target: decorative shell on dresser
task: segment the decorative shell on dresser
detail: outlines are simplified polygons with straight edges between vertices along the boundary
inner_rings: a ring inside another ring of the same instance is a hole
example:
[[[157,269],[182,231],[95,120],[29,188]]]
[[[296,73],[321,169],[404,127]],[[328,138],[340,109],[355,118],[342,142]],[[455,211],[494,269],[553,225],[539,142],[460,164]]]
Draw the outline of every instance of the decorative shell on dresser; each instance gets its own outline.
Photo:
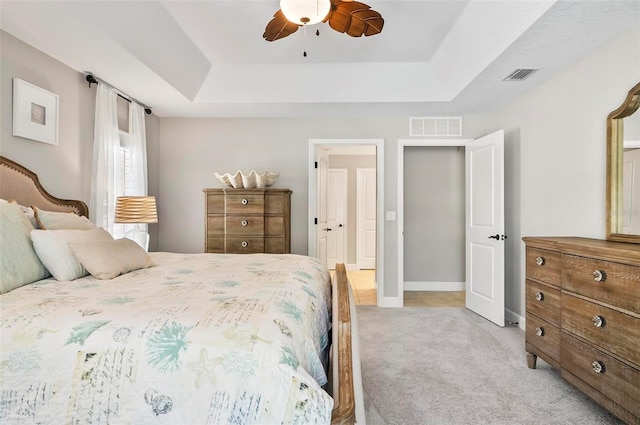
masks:
[[[215,177],[219,179],[224,184],[235,189],[263,188],[271,186],[277,179],[280,173],[274,173],[269,171],[259,174],[253,169],[248,175],[244,175],[239,169],[235,174],[227,173],[224,174],[214,173]]]

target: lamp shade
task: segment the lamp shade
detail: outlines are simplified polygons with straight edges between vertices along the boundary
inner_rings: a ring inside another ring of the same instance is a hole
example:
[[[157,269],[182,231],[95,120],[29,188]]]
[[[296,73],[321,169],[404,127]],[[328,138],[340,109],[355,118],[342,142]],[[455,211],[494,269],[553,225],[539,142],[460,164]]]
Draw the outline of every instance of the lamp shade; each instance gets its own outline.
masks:
[[[114,223],[158,223],[156,201],[154,196],[124,196],[122,197],[118,197],[116,201],[115,218]]]
[[[329,13],[331,6],[331,0],[280,0],[280,7],[287,20],[298,25],[311,25],[321,22]]]

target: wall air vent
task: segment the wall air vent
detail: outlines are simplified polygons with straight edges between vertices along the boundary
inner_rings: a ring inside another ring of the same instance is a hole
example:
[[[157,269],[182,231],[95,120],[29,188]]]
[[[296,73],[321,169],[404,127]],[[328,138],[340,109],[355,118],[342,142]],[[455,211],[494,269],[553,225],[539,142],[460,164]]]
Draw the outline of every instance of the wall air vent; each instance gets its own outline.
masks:
[[[423,137],[428,136],[462,136],[462,128],[461,117],[410,117],[410,136],[419,136]]]
[[[505,81],[520,81],[524,80],[539,69],[540,68],[520,68],[513,71],[502,80]]]

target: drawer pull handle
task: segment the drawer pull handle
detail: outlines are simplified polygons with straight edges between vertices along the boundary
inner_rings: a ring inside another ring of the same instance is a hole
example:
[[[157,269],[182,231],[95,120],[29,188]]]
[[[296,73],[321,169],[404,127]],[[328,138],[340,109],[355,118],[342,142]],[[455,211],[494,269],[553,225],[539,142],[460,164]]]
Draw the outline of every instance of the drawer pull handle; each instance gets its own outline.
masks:
[[[248,199],[244,198],[243,198],[241,202],[243,206],[244,205],[247,205],[249,203]]]
[[[592,364],[593,372],[601,374],[605,372],[605,366],[603,362],[595,360]]]
[[[248,247],[248,242],[246,241],[242,241],[241,244],[241,246],[245,248]]]
[[[540,327],[537,327],[536,330],[536,335],[540,337],[544,336],[544,328]]]
[[[598,315],[593,317],[592,321],[595,327],[603,327],[605,323],[604,317]]]
[[[536,257],[535,261],[538,266],[543,266],[545,263],[545,258],[541,256],[537,256],[539,257]]]
[[[245,227],[248,225],[248,221],[246,220],[242,220],[241,224],[244,228]]]
[[[536,292],[535,295],[535,299],[538,301],[543,301],[544,299],[544,294],[541,292]]]
[[[595,270],[593,273],[594,280],[597,282],[602,282],[606,280],[606,274],[604,271],[600,270]]]

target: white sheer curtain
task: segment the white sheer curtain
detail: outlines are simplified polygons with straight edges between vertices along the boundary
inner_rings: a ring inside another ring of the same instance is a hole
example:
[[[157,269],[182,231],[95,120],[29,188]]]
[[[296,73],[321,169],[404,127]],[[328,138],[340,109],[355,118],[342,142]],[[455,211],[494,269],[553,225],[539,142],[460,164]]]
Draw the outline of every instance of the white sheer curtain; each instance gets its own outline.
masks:
[[[145,119],[145,112],[143,107],[132,101],[129,107],[129,135],[124,143],[129,155],[130,163],[126,170],[125,193],[122,195],[135,196],[148,196],[147,165],[146,140]],[[147,233],[148,228],[148,224],[138,224],[138,225],[125,225],[125,233],[137,226],[138,230]]]
[[[90,207],[90,215],[97,226],[103,227],[111,233],[114,238],[122,238],[126,233],[135,230],[147,232],[147,224],[130,225],[114,224],[116,198],[120,196],[144,196],[148,195],[145,115],[144,108],[134,102],[129,103],[129,126],[128,133],[121,132],[118,127],[117,112],[117,91],[99,82],[96,100],[94,139],[93,174]]]
[[[96,98],[94,133],[93,160],[93,176],[91,189],[90,214],[97,226],[104,228],[116,237],[114,224],[115,208],[115,202],[118,188],[122,187],[123,174],[118,171],[122,169],[122,158],[120,154],[120,137],[117,120],[117,91],[101,83],[98,83]]]

